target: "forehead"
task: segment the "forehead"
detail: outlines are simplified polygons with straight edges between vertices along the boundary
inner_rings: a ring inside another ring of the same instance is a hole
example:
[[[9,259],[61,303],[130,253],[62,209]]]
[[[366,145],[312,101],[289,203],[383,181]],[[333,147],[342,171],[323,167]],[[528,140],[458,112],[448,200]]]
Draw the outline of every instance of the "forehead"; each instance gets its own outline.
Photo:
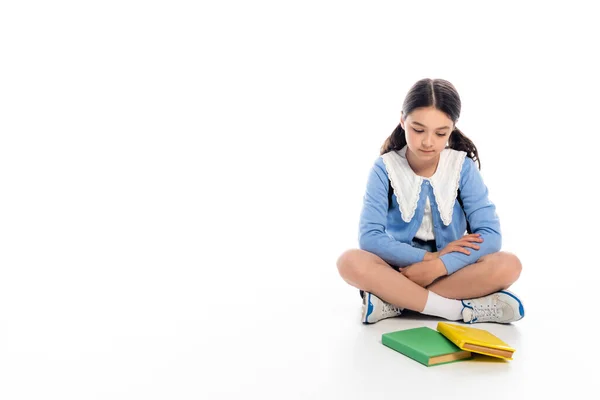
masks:
[[[407,117],[407,121],[412,122],[417,122],[424,126],[431,128],[438,128],[446,126],[452,126],[453,122],[446,114],[432,107],[426,108],[418,108],[412,111]]]

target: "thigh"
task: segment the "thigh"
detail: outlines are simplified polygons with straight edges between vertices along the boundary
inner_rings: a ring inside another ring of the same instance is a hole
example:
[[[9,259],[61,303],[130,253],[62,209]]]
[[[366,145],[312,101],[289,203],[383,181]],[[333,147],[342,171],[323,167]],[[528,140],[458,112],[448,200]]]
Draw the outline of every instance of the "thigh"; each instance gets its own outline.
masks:
[[[362,250],[356,250],[354,256],[358,258],[357,262],[367,262],[376,263],[388,266],[392,268],[398,272],[400,267],[390,264],[386,262],[380,257],[372,253]],[[364,290],[358,290],[362,299],[364,296]]]
[[[372,253],[361,250],[357,250],[356,257],[359,257],[366,261],[375,262],[387,265],[393,268],[394,270],[399,271],[401,267],[394,265],[390,264],[386,262],[378,256]],[[435,240],[427,241],[419,239],[415,237],[412,241],[411,246],[422,249],[428,252],[436,252],[437,250]],[[361,298],[364,292],[360,290]],[[359,258],[359,262],[361,261]]]
[[[367,263],[375,263],[385,265],[390,265],[385,262],[382,258],[373,253],[363,250],[359,249],[351,250],[352,263],[360,264]]]
[[[496,253],[491,253],[483,256],[479,258],[476,262],[478,263],[483,261],[497,263],[500,261],[502,261],[505,256],[506,253],[502,252],[494,252]]]

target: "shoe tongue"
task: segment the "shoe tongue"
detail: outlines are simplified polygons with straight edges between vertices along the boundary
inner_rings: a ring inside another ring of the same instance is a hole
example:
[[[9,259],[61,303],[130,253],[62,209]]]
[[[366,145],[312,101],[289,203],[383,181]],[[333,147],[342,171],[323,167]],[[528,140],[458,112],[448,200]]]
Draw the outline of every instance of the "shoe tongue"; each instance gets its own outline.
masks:
[[[473,310],[470,308],[464,307],[462,313],[464,322],[469,322],[472,320],[473,316]]]

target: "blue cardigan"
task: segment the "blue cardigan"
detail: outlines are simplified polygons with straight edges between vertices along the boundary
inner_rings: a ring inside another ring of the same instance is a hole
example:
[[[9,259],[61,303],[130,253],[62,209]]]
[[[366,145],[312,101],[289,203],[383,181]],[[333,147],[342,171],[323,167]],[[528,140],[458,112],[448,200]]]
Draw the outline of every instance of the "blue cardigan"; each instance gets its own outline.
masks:
[[[411,246],[412,241],[422,222],[426,198],[430,198],[436,246],[439,252],[449,243],[460,238],[466,234],[467,218],[472,232],[481,234],[482,242],[479,250],[469,248],[471,255],[455,252],[451,252],[440,257],[449,275],[474,262],[485,255],[500,251],[501,247],[501,234],[500,225],[495,206],[488,198],[488,190],[483,181],[475,162],[466,156],[460,172],[459,188],[464,210],[457,199],[454,204],[451,223],[447,226],[442,222],[432,188],[428,179],[423,180],[416,211],[412,219],[407,223],[401,217],[399,206],[396,196],[392,196],[392,203],[388,205],[388,196],[389,180],[383,159],[379,156],[370,172],[364,197],[359,226],[359,247],[364,250],[376,254],[389,264],[403,267],[422,261],[427,251]]]

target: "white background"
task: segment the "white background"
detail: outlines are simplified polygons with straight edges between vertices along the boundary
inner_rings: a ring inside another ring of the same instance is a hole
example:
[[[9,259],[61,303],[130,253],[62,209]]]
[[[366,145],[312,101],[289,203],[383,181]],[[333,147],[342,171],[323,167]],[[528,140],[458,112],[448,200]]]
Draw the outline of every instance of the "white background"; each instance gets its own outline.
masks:
[[[359,296],[338,277],[334,262],[343,250],[357,246],[358,219],[367,175],[384,140],[398,124],[404,96],[414,82],[425,77],[451,80],[461,94],[463,109],[458,126],[479,148],[484,179],[501,217],[504,248],[522,258],[524,273],[512,289],[526,302],[527,318],[502,332],[518,341],[521,358],[484,373],[499,394],[568,393],[591,386],[594,350],[584,343],[596,337],[590,327],[597,315],[598,183],[598,16],[586,2],[504,2],[485,6],[482,2],[196,2],[168,1],[38,2],[1,2],[0,11],[0,397],[4,399],[294,398],[363,397],[373,392],[395,399],[408,389],[400,377],[417,367],[395,355],[381,368],[379,333],[406,327],[396,320],[375,328],[358,324]],[[488,382],[471,369],[461,387],[477,384],[476,396],[488,391]],[[416,379],[453,382],[452,368],[428,376],[419,368]]]

